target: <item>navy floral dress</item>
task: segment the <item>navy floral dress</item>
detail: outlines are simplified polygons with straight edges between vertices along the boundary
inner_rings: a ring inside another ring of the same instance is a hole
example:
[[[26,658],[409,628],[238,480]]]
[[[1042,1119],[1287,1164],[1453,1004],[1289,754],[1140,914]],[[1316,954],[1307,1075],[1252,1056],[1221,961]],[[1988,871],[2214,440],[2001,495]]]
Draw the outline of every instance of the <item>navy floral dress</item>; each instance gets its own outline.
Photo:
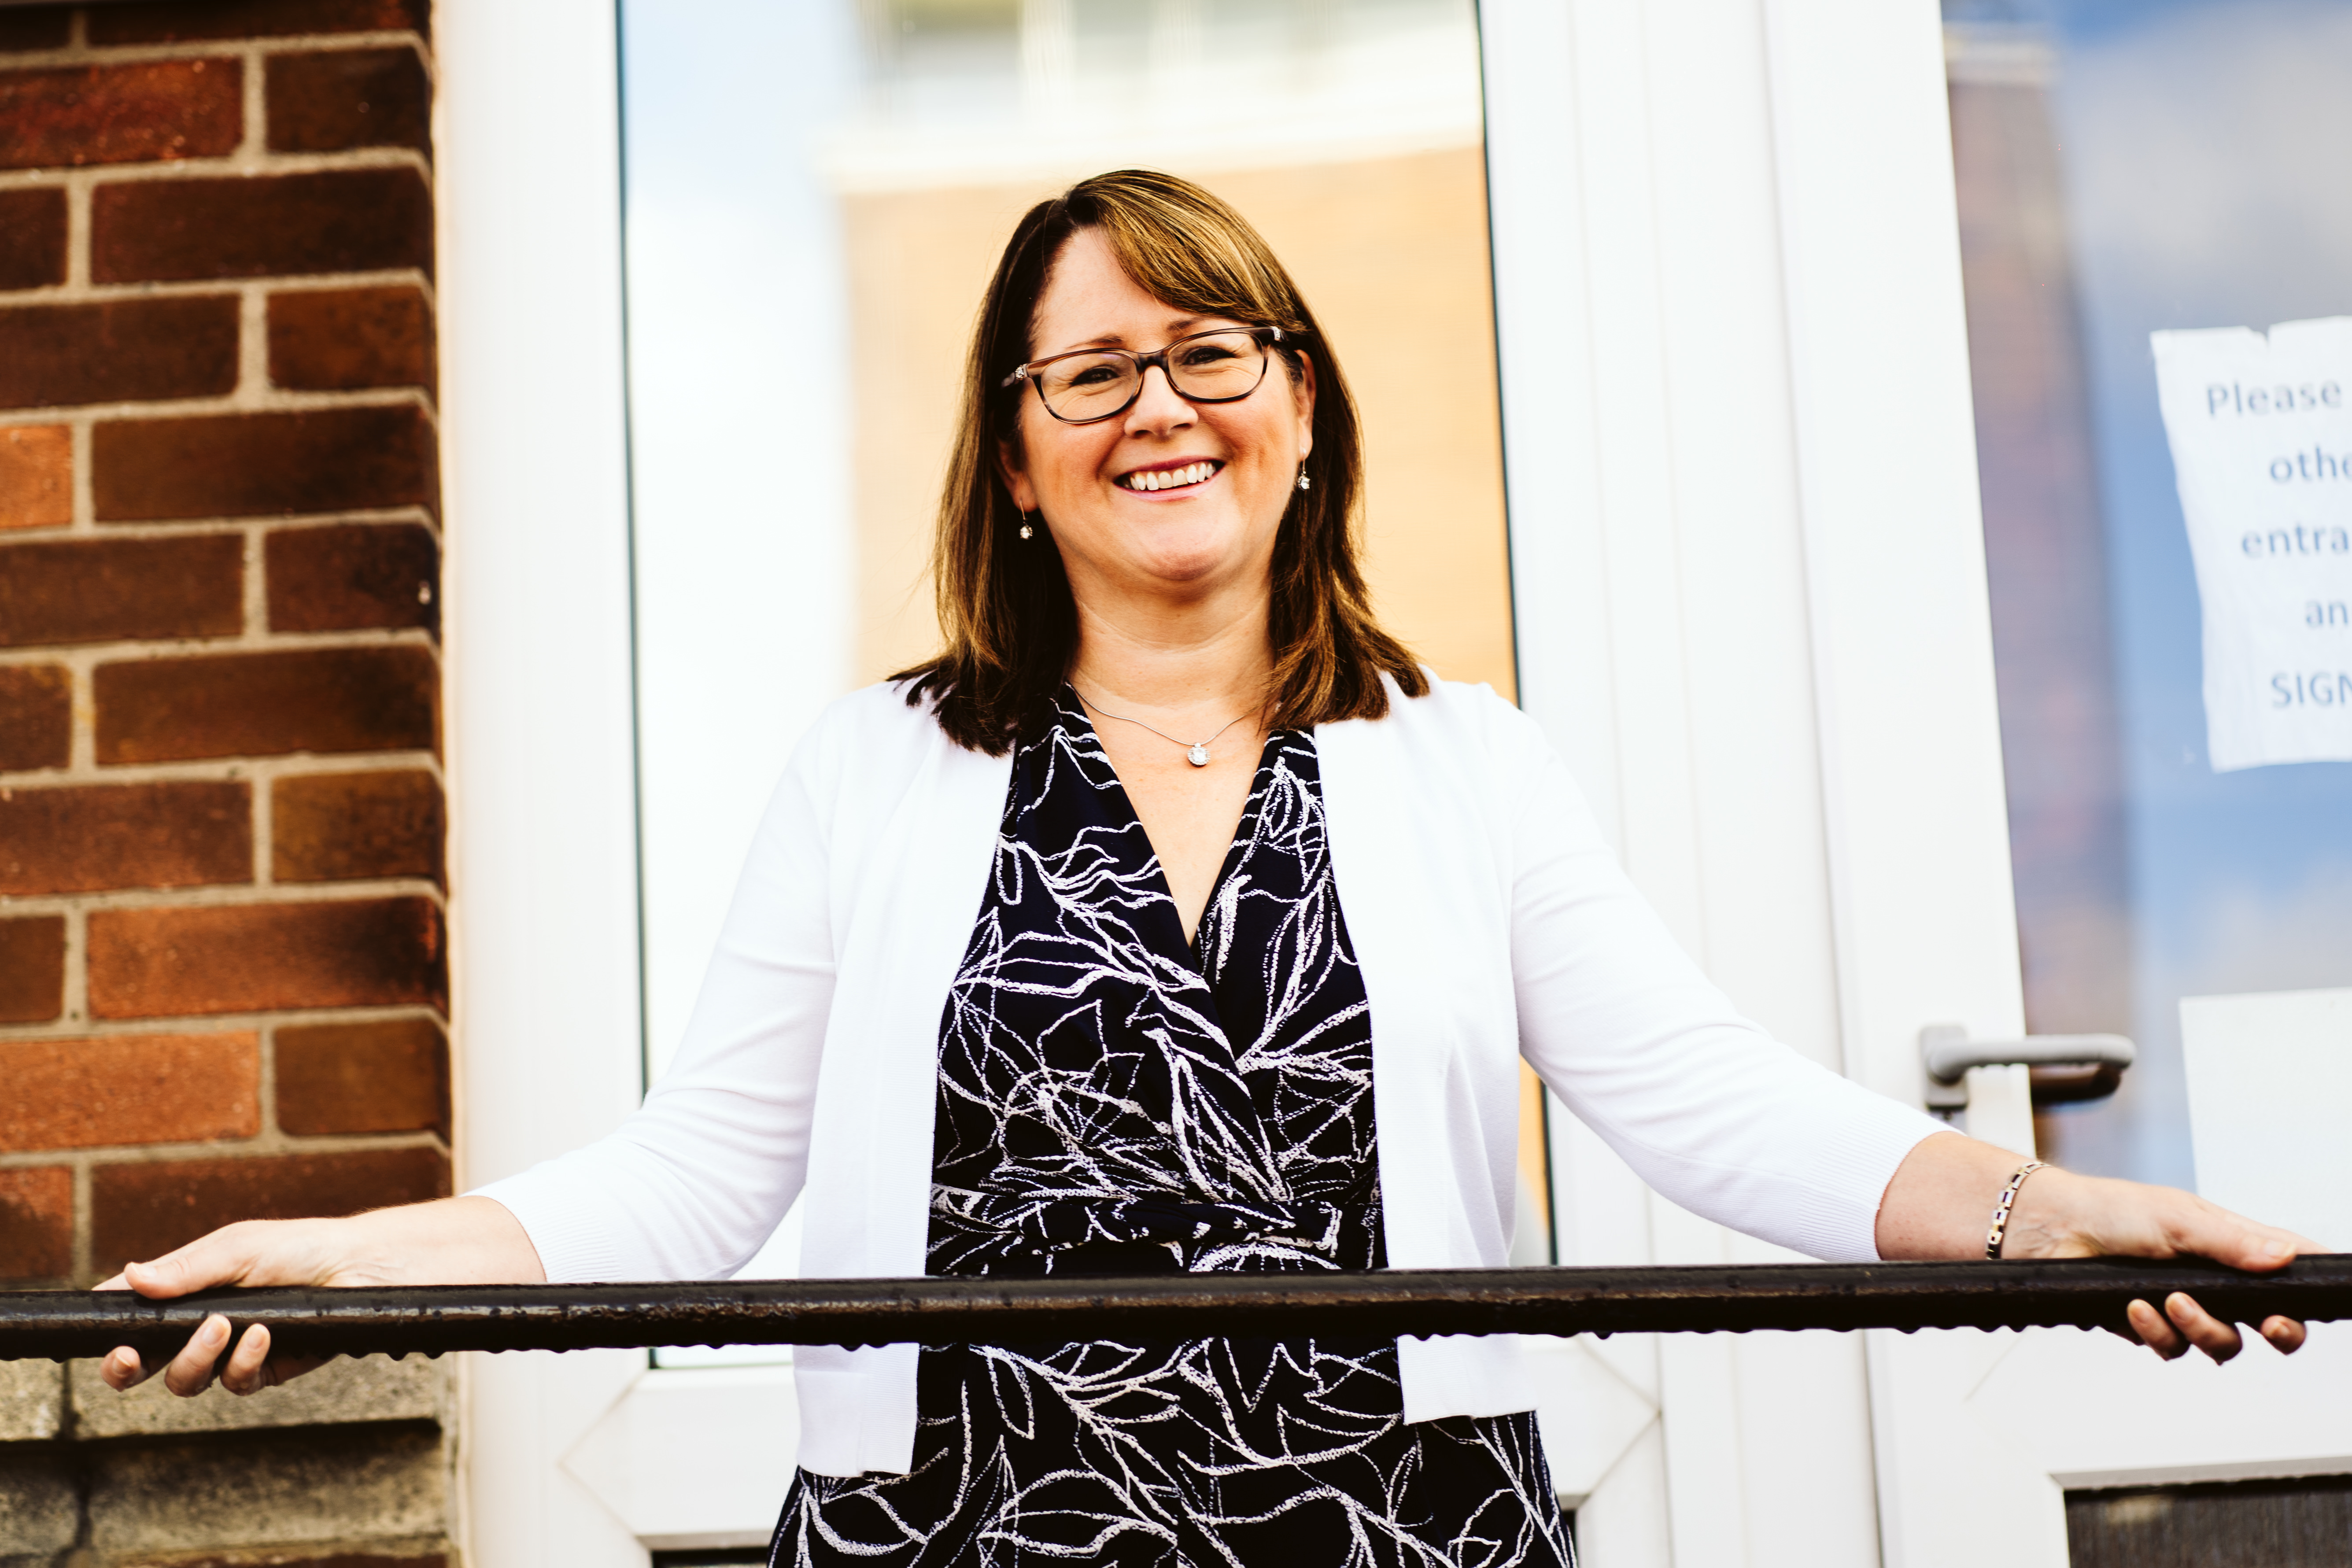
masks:
[[[1188,943],[1149,840],[1074,693],[1065,689],[1054,728],[1016,751],[990,885],[942,1019],[928,1271],[941,1276],[1366,1270],[1384,1263],[1369,1009],[1331,877],[1317,752],[1307,731],[1273,733],[1194,943]],[[1393,1341],[1206,1339],[1184,1342],[923,1348],[914,1467],[908,1474],[797,1478],[771,1550],[773,1565],[1257,1565],[1294,1568],[1571,1563],[1532,1414],[1405,1424]]]

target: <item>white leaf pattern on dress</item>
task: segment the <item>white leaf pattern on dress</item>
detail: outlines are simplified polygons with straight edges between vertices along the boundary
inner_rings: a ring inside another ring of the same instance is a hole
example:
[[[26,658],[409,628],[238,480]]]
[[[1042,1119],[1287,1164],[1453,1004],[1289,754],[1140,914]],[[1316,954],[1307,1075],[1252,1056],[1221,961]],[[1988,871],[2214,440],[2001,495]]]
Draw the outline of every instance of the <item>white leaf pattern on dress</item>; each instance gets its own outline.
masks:
[[[1066,688],[1052,729],[1017,749],[990,883],[941,1022],[929,1270],[937,1276],[1173,1271],[1293,1272],[1383,1266],[1369,1010],[1331,876],[1316,748],[1304,731],[1272,734],[1194,944],[1186,944],[1155,855],[1082,709]],[[1502,1568],[1573,1562],[1531,1415],[1404,1424],[1393,1341],[1210,1339],[1177,1343],[927,1347],[920,1357],[916,1462],[909,1474],[796,1479],[772,1549],[772,1564],[1101,1564]]]

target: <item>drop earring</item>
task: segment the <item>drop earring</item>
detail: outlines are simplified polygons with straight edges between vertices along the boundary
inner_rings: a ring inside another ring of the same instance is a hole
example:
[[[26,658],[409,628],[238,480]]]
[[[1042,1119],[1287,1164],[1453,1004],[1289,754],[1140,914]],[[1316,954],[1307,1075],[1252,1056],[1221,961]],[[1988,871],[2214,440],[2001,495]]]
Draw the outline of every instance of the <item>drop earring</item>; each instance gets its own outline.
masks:
[[[1301,491],[1307,491],[1310,488],[1310,479],[1303,462],[1297,477],[1297,489]]]
[[[1021,514],[1022,520],[1018,531],[1019,539],[1028,541],[1034,538],[1034,531],[1028,520],[1030,514],[1024,510]]]

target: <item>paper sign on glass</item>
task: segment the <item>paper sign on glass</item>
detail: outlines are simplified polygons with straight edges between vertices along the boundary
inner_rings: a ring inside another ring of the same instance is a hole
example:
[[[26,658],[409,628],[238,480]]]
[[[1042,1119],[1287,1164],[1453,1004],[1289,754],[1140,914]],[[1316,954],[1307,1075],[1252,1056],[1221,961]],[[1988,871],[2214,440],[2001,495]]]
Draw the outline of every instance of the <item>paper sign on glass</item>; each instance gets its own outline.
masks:
[[[2271,764],[2352,758],[2352,316],[2279,324],[2266,335],[2246,328],[2152,332],[2161,407],[2192,551],[2203,616],[2204,694],[2210,764],[2218,772]]]

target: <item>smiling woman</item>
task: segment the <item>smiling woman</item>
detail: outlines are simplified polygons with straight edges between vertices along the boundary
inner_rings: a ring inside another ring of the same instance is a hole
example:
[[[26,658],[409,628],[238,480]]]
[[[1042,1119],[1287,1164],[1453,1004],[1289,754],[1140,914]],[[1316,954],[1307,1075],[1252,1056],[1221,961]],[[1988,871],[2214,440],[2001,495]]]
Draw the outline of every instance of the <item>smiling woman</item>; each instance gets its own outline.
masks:
[[[1163,866],[1187,938],[1196,929],[1266,732],[1386,713],[1387,682],[1417,698],[1428,684],[1409,653],[1374,622],[1358,555],[1360,429],[1346,382],[1297,285],[1246,219],[1203,189],[1165,174],[1129,170],[1087,180],[1030,210],[1006,247],[983,304],[965,376],[964,416],[941,507],[934,570],[945,651],[902,675],[909,703],[935,702],[941,728],[961,743],[995,755],[1049,729],[1066,681],[1095,713],[1122,721],[1108,748]],[[1218,733],[1250,726],[1222,755],[1174,737]],[[1032,543],[1031,513],[1041,516],[1051,544]]]
[[[1029,211],[1007,246],[986,296],[966,372],[962,418],[941,506],[934,566],[945,652],[910,671],[909,700],[936,695],[943,726],[962,743],[999,752],[1046,714],[1080,645],[1079,603],[1154,622],[1165,584],[1181,584],[1181,608],[1271,638],[1267,720],[1278,726],[1381,716],[1384,672],[1416,697],[1426,682],[1409,653],[1373,621],[1354,531],[1362,483],[1360,424],[1346,380],[1300,291],[1253,226],[1206,190],[1167,175],[1127,171],[1087,181]],[[1057,548],[1028,549],[1018,532],[1039,512]],[[1184,730],[1209,716],[1133,697]],[[1203,694],[1167,694],[1197,710]]]

